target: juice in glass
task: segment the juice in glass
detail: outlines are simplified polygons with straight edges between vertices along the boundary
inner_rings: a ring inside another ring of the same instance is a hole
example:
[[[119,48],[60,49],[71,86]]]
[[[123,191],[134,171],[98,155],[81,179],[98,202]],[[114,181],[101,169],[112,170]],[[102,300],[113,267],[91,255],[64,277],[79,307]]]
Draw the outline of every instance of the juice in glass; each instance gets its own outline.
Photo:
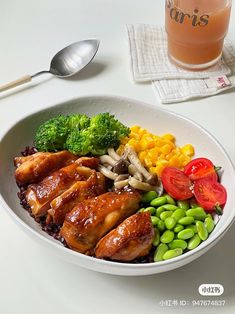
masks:
[[[166,0],[166,13],[165,22],[168,39],[168,52],[171,60],[178,65],[184,68],[192,70],[199,70],[207,68],[213,65],[221,58],[224,39],[228,29],[231,7],[232,0]]]

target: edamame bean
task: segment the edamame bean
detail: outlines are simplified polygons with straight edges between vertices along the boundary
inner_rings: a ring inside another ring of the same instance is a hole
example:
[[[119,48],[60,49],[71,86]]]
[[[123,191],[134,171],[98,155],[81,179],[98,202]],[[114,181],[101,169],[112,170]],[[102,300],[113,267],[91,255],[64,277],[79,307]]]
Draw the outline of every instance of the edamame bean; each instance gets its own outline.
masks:
[[[153,215],[154,215],[156,211],[156,208],[154,207],[148,207],[144,209],[143,212],[150,212],[152,216]]]
[[[168,194],[164,194],[165,198],[166,196],[167,204],[176,205],[176,203],[174,199],[169,195]]]
[[[162,243],[160,244],[159,244],[154,253],[154,260],[155,262],[162,261],[163,259],[163,255],[164,255],[167,250],[168,252],[168,248],[167,244]]]
[[[174,227],[174,232],[177,233],[183,230],[184,228],[184,226],[179,224],[176,224],[175,229]]]
[[[194,235],[194,231],[192,229],[188,228],[187,228],[183,230],[178,233],[178,236],[177,234],[178,239],[185,240],[192,238]]]
[[[156,226],[158,223],[160,219],[159,218],[155,216],[151,216],[151,220],[153,225]]]
[[[142,212],[146,209],[144,208],[142,208],[138,210],[138,212]]]
[[[178,209],[178,207],[174,205],[168,204],[166,204],[162,206],[165,210],[168,210],[173,211],[177,209]]]
[[[179,220],[178,223],[184,225],[184,226],[192,224],[194,222],[194,218],[189,216],[190,217],[184,217]]]
[[[206,213],[202,207],[194,207],[196,208],[192,208],[186,211],[186,216],[193,217],[195,219],[204,221],[206,217]]]
[[[198,234],[195,234],[189,241],[187,247],[189,250],[192,250],[196,248],[201,242],[201,240]]]
[[[167,230],[161,235],[160,240],[162,243],[170,243],[174,238],[174,232],[170,230]]]
[[[186,215],[185,212],[186,211],[180,208],[176,209],[173,213],[172,216],[177,222]]]
[[[176,220],[174,218],[170,217],[169,217],[165,219],[165,224],[166,228],[170,230],[174,228],[176,224]]]
[[[199,207],[199,206],[195,199],[192,199],[190,202],[190,207],[192,208]]]
[[[161,206],[157,208],[156,211],[156,216],[160,218],[161,213],[165,211],[166,210],[162,207],[164,206]]]
[[[166,218],[170,217],[172,214],[172,212],[170,211],[165,211],[160,214],[160,219],[164,221],[166,220]]]
[[[215,224],[212,218],[211,217],[207,217],[204,222],[204,224],[206,228],[208,233],[211,233],[213,231]]]
[[[154,235],[153,245],[155,246],[159,246],[158,245],[160,242],[160,234],[158,229],[156,227],[154,230],[155,237]]]
[[[157,227],[161,233],[162,232],[165,230],[165,225],[164,221],[163,221],[159,219],[158,224],[157,222]]]
[[[167,203],[167,200],[165,196],[161,196],[163,197],[160,197],[153,199],[150,203],[151,206],[157,207],[163,205]]]
[[[197,229],[195,224],[191,224],[193,225],[188,225],[187,228],[191,228],[194,232],[195,233],[197,233]]]
[[[187,247],[187,242],[183,240],[179,239],[174,239],[173,241],[169,243],[169,248],[171,249],[182,248],[180,249],[185,250]]]
[[[158,197],[158,193],[155,191],[150,191],[146,192],[143,196],[141,200],[143,203],[149,203],[154,199]]]
[[[198,233],[199,236],[201,240],[205,241],[208,237],[208,232],[203,222],[199,221],[197,221],[196,224],[197,229]]]
[[[176,248],[176,249],[166,251],[163,256],[163,260],[167,260],[178,256],[182,254],[183,252],[184,251],[180,248]]]
[[[189,209],[189,202],[185,200],[181,200],[177,201],[177,206],[182,209],[187,210]]]

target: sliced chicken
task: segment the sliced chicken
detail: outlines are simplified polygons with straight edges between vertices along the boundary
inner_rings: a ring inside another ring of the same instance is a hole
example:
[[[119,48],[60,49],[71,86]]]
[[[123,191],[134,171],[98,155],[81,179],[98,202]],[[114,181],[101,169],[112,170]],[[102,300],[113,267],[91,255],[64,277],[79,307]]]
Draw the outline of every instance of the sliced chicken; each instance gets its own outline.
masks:
[[[99,159],[95,157],[81,157],[77,159],[76,162],[78,165],[86,167],[93,169],[98,169],[99,161]]]
[[[72,210],[73,207],[78,203],[86,199],[94,197],[99,195],[105,192],[105,177],[100,173],[95,171],[88,168],[91,172],[89,178],[85,181],[78,181],[73,184],[70,188],[53,200],[50,205],[51,207],[47,214],[52,216],[53,222],[57,224],[62,224],[65,218],[66,213]]]
[[[81,253],[92,254],[92,250],[95,246],[99,239],[138,209],[141,196],[137,191],[130,190],[130,191],[109,192],[80,203],[72,209],[72,211],[67,214],[60,232],[61,235],[65,240],[69,247]]]
[[[115,229],[111,231],[99,241],[96,247],[95,252],[96,257],[101,258],[106,258],[111,260],[124,261],[131,261],[138,257],[144,256],[148,254],[151,248],[154,237],[154,229],[151,221],[151,217],[149,212],[141,212],[143,213],[138,213],[131,216],[125,220]]]
[[[55,198],[68,189],[77,181],[83,181],[86,179],[84,175],[84,167],[79,167],[76,163],[72,163],[72,164],[66,167],[60,169],[54,172],[50,175],[44,178],[41,182],[37,184],[33,184],[29,186],[26,192],[26,199],[31,209],[33,215],[36,217],[44,216],[47,212],[50,207],[50,202]]]
[[[17,157],[14,159],[14,163],[17,168],[15,171],[15,179],[18,184],[23,185],[34,183],[41,181],[44,177],[48,176],[52,172],[66,166],[70,164],[78,158],[76,156],[67,151],[62,151],[57,153],[42,152],[36,153],[32,155],[24,157]]]

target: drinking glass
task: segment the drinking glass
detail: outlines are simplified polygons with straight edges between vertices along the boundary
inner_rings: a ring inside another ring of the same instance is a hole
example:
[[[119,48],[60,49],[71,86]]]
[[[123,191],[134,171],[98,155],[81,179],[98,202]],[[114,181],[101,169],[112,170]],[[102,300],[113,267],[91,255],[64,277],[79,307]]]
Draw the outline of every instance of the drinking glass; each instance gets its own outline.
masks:
[[[232,1],[233,0],[166,0],[165,3],[166,8],[165,23],[168,40],[168,53],[171,60],[179,66],[191,70],[200,70],[211,67],[218,62],[221,58],[224,40],[228,30]]]

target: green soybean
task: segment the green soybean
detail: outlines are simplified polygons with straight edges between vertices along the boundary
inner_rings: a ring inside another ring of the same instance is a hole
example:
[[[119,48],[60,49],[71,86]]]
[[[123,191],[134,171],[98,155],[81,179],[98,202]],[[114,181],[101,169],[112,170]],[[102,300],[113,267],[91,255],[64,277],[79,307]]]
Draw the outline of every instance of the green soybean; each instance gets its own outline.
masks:
[[[138,210],[138,212],[142,212],[146,209],[144,208],[142,208]]]
[[[193,230],[195,234],[196,232],[197,234],[197,229],[195,224],[190,224],[192,225],[188,225],[187,228],[189,228]]]
[[[211,217],[207,217],[204,222],[204,224],[206,228],[208,233],[211,233],[213,231],[215,224],[212,218]]]
[[[174,205],[168,204],[166,204],[162,206],[165,210],[168,210],[173,211],[177,209],[178,209],[178,207]]]
[[[192,238],[194,235],[194,231],[192,229],[188,228],[185,229],[179,232],[177,236],[179,240],[180,239],[185,240]]]
[[[199,206],[195,199],[192,199],[190,202],[190,207],[192,208],[199,207]]]
[[[177,233],[183,230],[184,228],[184,226],[179,224],[176,224],[175,228],[174,226],[174,232]]]
[[[206,217],[207,214],[206,213],[202,207],[194,207],[196,208],[192,208],[186,211],[186,216],[193,217],[195,219],[204,221]]]
[[[154,253],[154,260],[155,262],[162,261],[163,259],[163,255],[164,255],[167,250],[168,252],[168,248],[167,244],[162,243],[160,244],[159,244]]]
[[[178,222],[179,220],[185,216],[185,210],[184,210],[180,208],[177,209],[173,212],[172,217],[173,218]]]
[[[168,194],[164,194],[165,198],[166,196],[167,204],[176,205],[176,203],[174,199],[169,195]]]
[[[160,219],[164,221],[166,220],[166,218],[170,217],[172,214],[172,212],[170,211],[165,211],[160,214]]]
[[[184,252],[183,251],[181,248],[177,248],[175,249],[169,250],[165,252],[163,256],[163,260],[166,260],[171,259],[180,255]]]
[[[153,225],[156,226],[158,223],[160,219],[159,218],[155,216],[151,216],[151,220]]]
[[[205,241],[208,237],[208,232],[203,222],[199,221],[197,221],[196,224],[197,229],[198,233],[199,236],[201,240]]]
[[[161,213],[165,211],[166,210],[162,207],[164,206],[161,206],[157,208],[156,211],[156,216],[160,218]]]
[[[160,197],[153,199],[150,203],[151,206],[157,207],[163,205],[167,203],[167,200],[165,196],[161,196],[163,197]]]
[[[143,203],[149,203],[154,199],[158,197],[158,193],[155,191],[148,191],[150,192],[146,192],[143,196],[141,200]]]
[[[184,226],[192,224],[194,222],[194,218],[192,217],[185,217],[181,218],[178,222],[180,224],[184,225]]]
[[[183,240],[179,239],[174,239],[173,241],[169,243],[169,248],[171,249],[182,248],[180,249],[185,250],[187,247],[187,242]]]
[[[154,230],[154,236],[155,234],[154,238],[153,243],[154,246],[158,246],[158,245],[160,242],[160,234],[158,229],[156,227]]]
[[[167,230],[161,235],[160,240],[162,243],[170,243],[174,238],[174,232],[170,230]]]
[[[156,211],[156,208],[154,207],[148,207],[144,209],[143,212],[150,212],[152,216],[153,215],[154,215]]]
[[[192,250],[196,248],[201,242],[201,240],[198,234],[195,234],[188,242],[187,248],[190,250]]]
[[[162,232],[165,230],[165,225],[164,221],[163,221],[159,219],[159,221],[157,223],[157,227],[161,233]]]
[[[166,228],[170,230],[174,228],[176,224],[176,220],[173,218],[171,217],[169,217],[165,219],[165,224]]]
[[[181,200],[177,201],[177,206],[182,209],[187,210],[189,209],[189,205],[190,206],[188,201],[184,200]]]

